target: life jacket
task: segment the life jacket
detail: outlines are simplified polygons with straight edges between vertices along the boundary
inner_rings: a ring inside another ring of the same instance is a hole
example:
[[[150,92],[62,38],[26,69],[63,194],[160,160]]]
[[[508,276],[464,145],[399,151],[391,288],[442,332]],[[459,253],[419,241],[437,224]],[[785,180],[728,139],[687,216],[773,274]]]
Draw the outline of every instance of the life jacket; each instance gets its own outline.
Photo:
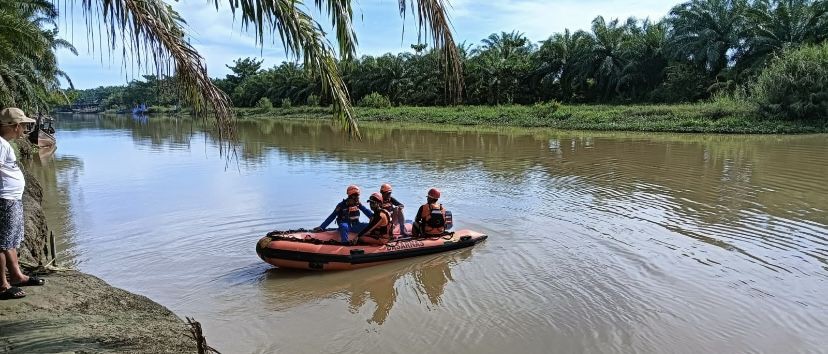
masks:
[[[391,197],[386,198],[383,196],[384,201],[383,202],[381,205],[381,209],[382,209],[392,214],[393,214],[393,208],[394,206],[392,202],[391,201]]]
[[[387,197],[383,196],[384,201],[381,205],[381,209],[386,210],[393,218],[394,214],[394,207],[395,207],[392,201],[392,197]]]
[[[345,207],[340,208],[339,212],[337,216],[337,223],[342,223],[347,222],[352,224],[359,222],[360,212],[360,207],[361,203],[357,202],[353,202],[349,199],[344,199],[342,203]]]
[[[426,203],[423,208],[422,215],[421,216],[423,220],[423,230],[426,234],[435,235],[443,234],[445,232],[446,220],[446,212],[441,203],[436,209],[432,204]]]
[[[379,239],[388,238],[392,235],[392,231],[393,225],[391,222],[391,214],[387,211],[381,208],[377,213],[377,217],[381,217],[381,220],[374,229],[367,233],[367,237],[368,236]]]

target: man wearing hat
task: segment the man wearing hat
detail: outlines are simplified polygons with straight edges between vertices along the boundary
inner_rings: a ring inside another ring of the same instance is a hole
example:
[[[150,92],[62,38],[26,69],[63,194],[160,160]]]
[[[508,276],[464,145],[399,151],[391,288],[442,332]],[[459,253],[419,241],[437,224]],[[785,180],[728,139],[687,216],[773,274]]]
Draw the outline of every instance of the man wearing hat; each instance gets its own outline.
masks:
[[[25,186],[24,176],[17,163],[17,159],[9,141],[23,137],[35,120],[27,117],[23,111],[17,108],[7,108],[0,110],[0,300],[20,298],[27,295],[19,286],[43,285],[44,281],[34,276],[27,276],[22,273],[18,262],[17,249],[21,245],[24,234],[24,223],[22,198]],[[9,279],[5,276],[8,270]]]

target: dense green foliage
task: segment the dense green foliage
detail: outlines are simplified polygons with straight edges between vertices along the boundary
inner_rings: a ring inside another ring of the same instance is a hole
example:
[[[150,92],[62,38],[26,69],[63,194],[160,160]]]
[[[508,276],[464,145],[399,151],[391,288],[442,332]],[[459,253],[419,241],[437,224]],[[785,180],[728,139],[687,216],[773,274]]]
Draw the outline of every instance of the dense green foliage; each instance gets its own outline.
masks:
[[[0,1],[0,107],[17,106],[30,111],[45,109],[57,102],[68,100],[60,89],[59,77],[68,80],[66,74],[59,69],[55,52],[59,49],[67,49],[77,54],[75,48],[64,40],[59,38],[56,21],[58,14],[54,4],[45,1],[31,0],[16,0],[14,1]]]
[[[460,44],[458,48],[463,64],[464,87],[461,104],[474,105],[534,104],[544,102],[618,104],[695,102],[713,97],[718,92],[749,91],[770,60],[784,51],[824,42],[828,36],[828,0],[691,0],[676,6],[659,22],[630,18],[625,21],[596,17],[589,31],[564,31],[539,42],[534,42],[518,31],[491,34],[477,45]],[[360,103],[374,93],[386,98],[391,106],[441,106],[450,104],[444,79],[444,65],[439,53],[423,44],[412,45],[412,52],[355,58],[337,63],[353,102]],[[246,58],[235,60],[229,67],[233,73],[214,82],[232,97],[237,107],[253,107],[263,96],[276,103],[288,99],[294,104],[326,105],[332,103],[314,76],[301,65],[288,62],[266,69],[261,68],[262,60]],[[163,104],[164,99],[153,99],[152,93],[140,92],[145,102]],[[142,86],[132,82],[126,91],[138,91]]]
[[[554,102],[532,105],[419,107],[408,106],[383,108],[356,107],[356,112],[362,121],[502,126],[539,127],[585,130],[662,131],[673,132],[718,133],[828,133],[828,122],[800,121],[769,119],[757,115],[747,106],[740,102],[722,99],[711,102],[691,104],[651,105],[559,105]],[[330,108],[318,107],[294,107],[289,109],[276,108],[265,114],[251,108],[239,108],[236,113],[244,119],[271,119],[275,116],[288,119],[330,119]]]
[[[273,108],[273,104],[267,97],[263,97],[258,100],[255,107],[263,111],[268,111]]]
[[[379,108],[385,108],[391,106],[390,100],[385,96],[376,92],[372,92],[364,97],[358,102],[358,106],[364,107]]]
[[[759,77],[754,88],[754,98],[763,112],[771,116],[781,116],[805,120],[828,120],[828,43],[818,46],[810,46],[788,52],[783,56],[776,59],[765,69]]]

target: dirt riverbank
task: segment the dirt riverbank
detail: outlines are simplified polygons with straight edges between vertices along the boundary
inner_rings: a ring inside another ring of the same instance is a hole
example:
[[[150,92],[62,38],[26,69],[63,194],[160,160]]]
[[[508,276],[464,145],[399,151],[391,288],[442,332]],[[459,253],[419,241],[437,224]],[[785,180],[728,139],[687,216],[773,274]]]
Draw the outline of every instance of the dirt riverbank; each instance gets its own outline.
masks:
[[[171,311],[147,298],[113,287],[96,277],[74,271],[64,271],[45,275],[46,285],[41,287],[26,287],[27,296],[23,299],[0,301],[0,353],[99,353],[103,352],[132,353],[196,353],[195,342],[187,337],[188,330],[186,324]]]

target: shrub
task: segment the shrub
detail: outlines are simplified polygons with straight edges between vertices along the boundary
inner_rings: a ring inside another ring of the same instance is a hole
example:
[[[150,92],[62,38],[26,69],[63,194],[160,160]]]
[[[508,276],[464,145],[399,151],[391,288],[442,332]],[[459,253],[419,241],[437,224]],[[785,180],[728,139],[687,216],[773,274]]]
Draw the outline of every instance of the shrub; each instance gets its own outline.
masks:
[[[561,108],[561,103],[555,100],[550,100],[552,101],[535,103],[532,107],[532,111],[535,116],[539,118],[549,118],[553,117],[556,112]]]
[[[774,59],[766,69],[762,72],[753,86],[753,99],[758,106],[761,113],[768,116],[786,119],[811,120],[828,120],[828,43],[818,46],[809,46],[784,52],[782,56]]]
[[[263,111],[267,111],[273,108],[272,102],[266,97],[261,97],[257,102],[255,106],[258,109]]]
[[[281,104],[280,107],[283,108],[291,108],[292,104],[291,99],[289,98],[284,98],[281,100]]]
[[[312,94],[310,95],[309,95],[306,101],[307,106],[312,106],[314,107],[319,106],[320,102],[319,96],[315,95],[316,94]]]
[[[391,106],[390,100],[385,96],[376,92],[372,92],[361,99],[357,104],[362,107],[381,108],[386,108]]]

